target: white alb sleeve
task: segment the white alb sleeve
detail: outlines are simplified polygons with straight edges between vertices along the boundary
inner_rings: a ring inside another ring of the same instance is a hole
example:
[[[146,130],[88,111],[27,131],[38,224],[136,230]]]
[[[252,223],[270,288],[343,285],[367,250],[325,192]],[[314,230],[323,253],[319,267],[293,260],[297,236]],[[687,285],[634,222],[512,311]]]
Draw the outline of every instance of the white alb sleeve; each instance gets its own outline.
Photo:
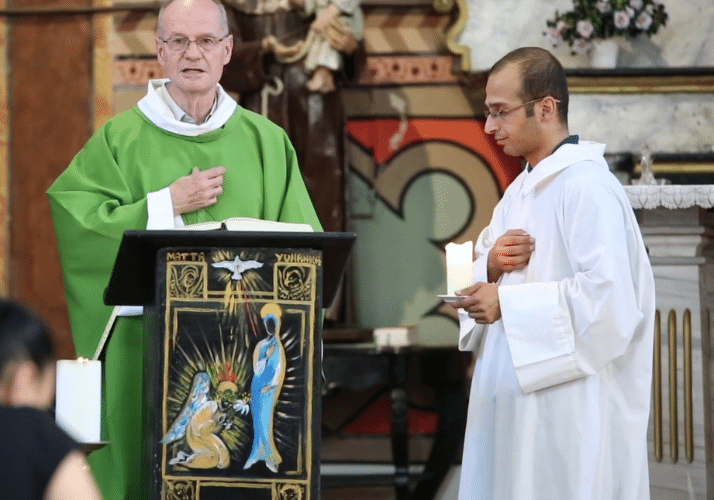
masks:
[[[148,193],[147,197],[148,217],[146,230],[174,229],[185,225],[181,216],[174,216],[173,207],[169,186],[158,191]],[[118,313],[119,316],[138,316],[143,314],[143,306],[121,306]]]

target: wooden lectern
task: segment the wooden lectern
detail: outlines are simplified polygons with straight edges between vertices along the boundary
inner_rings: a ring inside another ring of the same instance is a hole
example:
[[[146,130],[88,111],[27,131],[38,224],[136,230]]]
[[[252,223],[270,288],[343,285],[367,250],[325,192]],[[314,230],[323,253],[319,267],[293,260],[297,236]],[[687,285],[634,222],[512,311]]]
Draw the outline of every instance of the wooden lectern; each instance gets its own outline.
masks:
[[[145,305],[144,405],[143,409],[146,499],[213,500],[235,498],[246,500],[318,500],[320,496],[319,446],[320,442],[321,346],[322,308],[333,300],[356,235],[348,233],[292,233],[170,230],[166,231],[126,231],[104,299],[108,305]]]

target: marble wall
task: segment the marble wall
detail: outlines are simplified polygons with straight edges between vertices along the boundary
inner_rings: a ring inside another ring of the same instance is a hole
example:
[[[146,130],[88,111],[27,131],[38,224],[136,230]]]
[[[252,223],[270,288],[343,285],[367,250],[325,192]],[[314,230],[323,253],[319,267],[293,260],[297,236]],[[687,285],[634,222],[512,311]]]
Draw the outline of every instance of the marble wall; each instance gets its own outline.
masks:
[[[568,45],[562,45],[553,49],[543,33],[547,29],[546,21],[554,16],[556,9],[562,12],[572,9],[572,0],[466,0],[469,10],[468,22],[459,39],[460,43],[471,47],[472,65],[473,70],[485,70],[508,51],[523,46],[537,46],[552,49],[566,67],[587,67],[589,63],[587,56],[571,56]],[[714,4],[709,0],[688,0],[684,2],[663,0],[669,14],[669,20],[666,26],[650,39],[633,43],[620,39],[622,47],[619,64],[631,67],[673,67],[714,66],[714,39],[709,35],[714,29]]]
[[[607,151],[611,153],[638,152],[646,145],[653,151],[671,153],[714,153],[714,95],[697,93],[678,94],[631,94],[627,95],[609,94],[579,94],[571,96],[569,122],[571,132],[580,134],[583,138],[607,144]]]
[[[648,93],[644,94],[578,94],[572,96],[569,116],[571,132],[578,133],[585,138],[608,144],[609,153],[638,153],[646,144],[653,151],[663,153],[712,153],[714,149],[714,93]],[[556,9],[566,11],[572,8],[572,0],[467,0],[469,11],[468,22],[458,41],[471,49],[472,67],[474,71],[485,71],[497,60],[509,51],[521,46],[539,46],[551,50],[567,68],[587,68],[589,64],[588,56],[572,56],[567,44],[552,48],[543,33],[546,29],[546,20],[553,17]],[[673,69],[687,67],[714,67],[714,38],[708,35],[714,31],[714,4],[709,0],[690,0],[683,2],[663,0],[670,16],[667,26],[650,39],[632,41],[619,38],[620,51],[618,68],[664,67]]]

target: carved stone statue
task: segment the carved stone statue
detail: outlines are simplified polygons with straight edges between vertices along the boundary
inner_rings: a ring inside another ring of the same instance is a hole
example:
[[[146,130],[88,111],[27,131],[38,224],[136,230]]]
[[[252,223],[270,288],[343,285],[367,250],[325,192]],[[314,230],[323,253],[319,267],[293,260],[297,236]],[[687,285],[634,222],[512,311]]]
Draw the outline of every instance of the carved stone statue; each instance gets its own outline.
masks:
[[[343,141],[344,116],[338,81],[332,90],[316,83],[308,89],[308,82],[314,78],[314,72],[306,67],[305,61],[294,57],[306,49],[305,43],[313,23],[302,7],[303,0],[225,0],[234,31],[235,45],[232,59],[225,69],[221,83],[227,91],[239,94],[239,102],[243,107],[263,114],[285,129],[296,151],[303,176],[324,229],[330,231],[344,230],[345,215],[344,200]],[[331,47],[343,55],[344,61],[337,80],[347,81],[354,73],[362,52],[358,34],[339,17],[329,16],[320,30]]]

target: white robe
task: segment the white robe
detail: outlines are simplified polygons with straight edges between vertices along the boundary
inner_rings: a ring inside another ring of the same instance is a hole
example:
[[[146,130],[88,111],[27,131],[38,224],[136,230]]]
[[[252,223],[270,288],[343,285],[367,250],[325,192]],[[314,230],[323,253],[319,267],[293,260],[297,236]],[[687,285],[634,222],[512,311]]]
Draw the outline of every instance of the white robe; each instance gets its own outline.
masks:
[[[527,174],[525,170],[509,186],[477,242],[474,281],[486,281],[486,256],[497,238],[509,229],[522,228],[535,238],[535,249],[525,270],[503,274],[498,286],[502,319],[491,325],[478,325],[460,310],[460,349],[478,352],[470,398],[459,497],[463,500],[648,500],[649,490],[646,434],[649,419],[655,303],[653,274],[635,216],[622,187],[610,172],[602,155],[605,145],[581,141],[579,145],[564,144]]]

